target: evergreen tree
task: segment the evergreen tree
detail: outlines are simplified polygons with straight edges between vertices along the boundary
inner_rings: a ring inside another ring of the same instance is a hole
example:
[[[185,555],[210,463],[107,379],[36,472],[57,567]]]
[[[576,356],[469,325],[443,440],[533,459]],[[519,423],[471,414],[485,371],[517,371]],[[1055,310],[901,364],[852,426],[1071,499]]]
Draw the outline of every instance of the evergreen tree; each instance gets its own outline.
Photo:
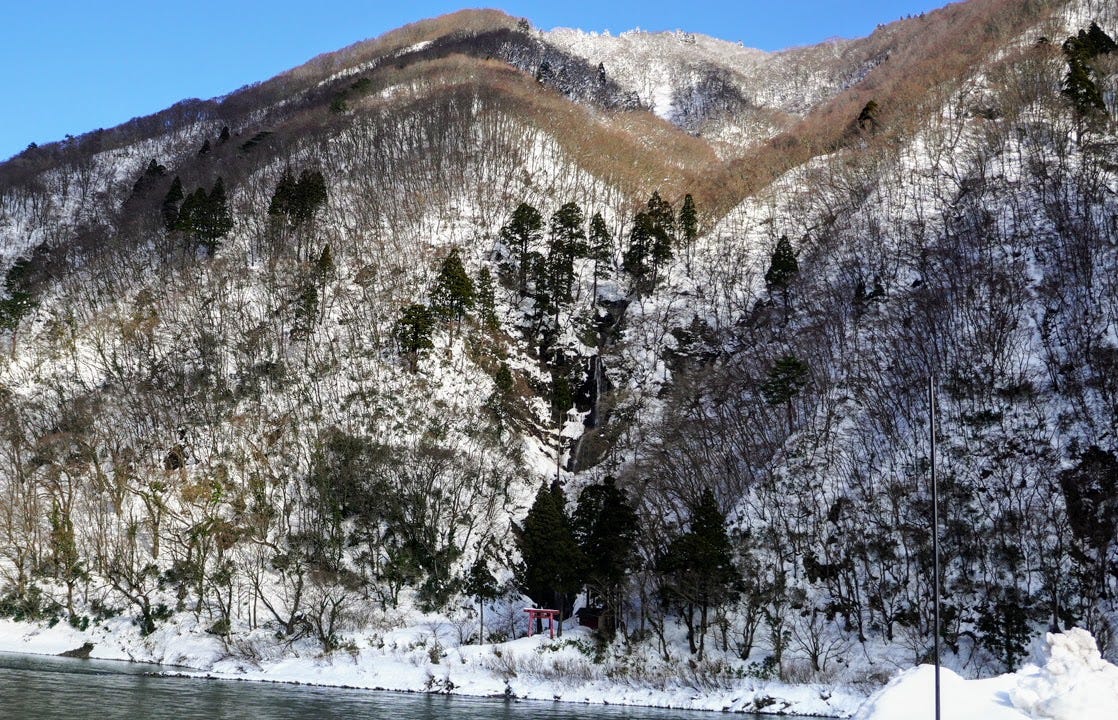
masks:
[[[461,260],[457,248],[454,248],[443,261],[431,295],[431,309],[439,316],[448,320],[452,319],[460,323],[464,314],[475,307],[476,297],[474,283],[467,273]]]
[[[653,273],[653,285],[656,280],[656,275],[660,269],[673,258],[673,247],[676,242],[676,224],[674,214],[670,203],[660,197],[658,192],[654,192],[647,203],[648,213],[652,226],[652,243],[650,251],[650,256]]]
[[[230,138],[230,130],[228,126],[223,126],[220,132],[219,137],[219,142],[222,144],[226,143]]]
[[[585,255],[587,251],[586,233],[583,228],[585,221],[581,208],[575,202],[568,202],[553,214],[550,221],[550,228],[548,285],[557,313],[561,303],[569,303],[571,299],[571,289],[574,279],[574,260]]]
[[[38,306],[28,282],[28,277],[32,263],[26,259],[18,259],[11,267],[5,277],[4,287],[7,297],[0,299],[0,329],[10,331],[11,335],[10,351],[14,355],[16,347],[16,336],[23,318]]]
[[[420,304],[413,304],[407,306],[403,309],[394,329],[394,337],[398,345],[400,353],[409,357],[412,370],[416,368],[419,354],[423,351],[434,347],[431,336],[435,320],[434,314],[428,306]]]
[[[704,652],[709,610],[733,598],[739,581],[738,573],[733,563],[732,548],[726,529],[726,519],[710,490],[705,490],[692,510],[689,530],[673,540],[657,565],[663,575],[665,600],[682,604],[690,650],[701,662]],[[696,609],[699,614],[697,626],[695,615]]]
[[[509,223],[502,227],[499,233],[500,241],[512,252],[514,261],[518,266],[518,288],[521,296],[526,295],[530,266],[528,259],[529,253],[534,245],[542,238],[543,219],[538,210],[529,204],[522,202],[514,211]]]
[[[798,262],[790,242],[786,236],[782,236],[778,242],[772,254],[769,267],[765,275],[766,286],[770,294],[776,291],[781,291],[787,305],[787,290],[798,272]]]
[[[696,206],[692,195],[688,193],[685,196],[678,220],[680,239],[681,244],[684,249],[686,270],[690,276],[694,245],[698,232],[698,219]]]
[[[590,221],[588,239],[588,255],[594,261],[593,272],[593,293],[592,302],[597,303],[598,285],[599,280],[608,278],[613,256],[612,236],[605,222],[600,213],[595,213]]]
[[[629,244],[623,256],[623,270],[633,278],[633,284],[638,293],[642,293],[650,287],[653,270],[652,257],[655,234],[654,224],[650,215],[645,212],[639,212],[635,217],[629,236]]]
[[[199,150],[198,156],[203,156],[211,152],[211,143],[207,137]]]
[[[268,213],[270,215],[290,217],[294,209],[296,190],[296,181],[289,167],[284,170],[278,182],[269,206]]]
[[[207,249],[208,253],[212,255],[220,244],[220,240],[232,230],[234,222],[227,206],[225,189],[223,179],[218,176],[209,194],[205,196],[200,207],[194,210],[193,229],[201,244]]]
[[[177,228],[179,224],[179,204],[183,201],[184,196],[181,179],[176,175],[163,201],[161,211],[164,224],[167,230],[173,230]]]
[[[479,609],[479,643],[485,644],[485,632],[484,613],[485,601],[495,599],[501,595],[496,579],[490,571],[487,560],[484,553],[479,552],[478,556],[470,567],[465,579],[464,588],[470,596],[474,597]]]
[[[792,401],[806,385],[809,379],[809,367],[794,355],[788,354],[777,359],[761,386],[761,393],[767,403],[773,405],[786,404],[789,428],[791,428],[793,419],[793,408]]]
[[[492,276],[488,268],[483,266],[479,272],[476,290],[477,307],[483,324],[490,330],[497,330],[501,326],[496,313],[495,300],[495,293]]]
[[[295,184],[291,215],[297,224],[303,224],[311,221],[319,210],[326,202],[328,198],[325,180],[323,174],[317,170],[305,170],[301,172],[298,180]]]
[[[575,594],[579,588],[582,555],[573,535],[565,510],[565,503],[561,488],[549,489],[545,486],[540,488],[516,538],[522,561],[516,572],[516,581],[521,590],[538,606],[555,608],[560,611],[559,634],[562,635],[562,619],[569,616]]]
[[[603,483],[586,487],[581,491],[572,521],[575,537],[585,558],[585,567],[590,590],[600,603],[606,607],[607,625],[598,629],[612,634],[621,613],[621,590],[630,571],[636,564],[635,546],[639,532],[638,519],[635,510],[611,477],[607,477]]]

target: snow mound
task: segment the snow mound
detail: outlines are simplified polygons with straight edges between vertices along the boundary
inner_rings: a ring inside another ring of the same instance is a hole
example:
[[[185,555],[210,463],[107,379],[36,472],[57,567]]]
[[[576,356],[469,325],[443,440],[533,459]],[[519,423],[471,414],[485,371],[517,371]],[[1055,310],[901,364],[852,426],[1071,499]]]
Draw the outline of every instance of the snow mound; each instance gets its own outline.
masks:
[[[1032,717],[1059,720],[1098,720],[1114,718],[1118,712],[1118,667],[1102,659],[1093,637],[1085,630],[1076,628],[1062,634],[1047,634],[1049,658],[1043,667],[1032,669],[1009,694],[1012,704]]]
[[[1103,660],[1090,633],[1078,628],[1059,634],[1047,634],[1048,659],[1042,667],[1030,665],[1015,673],[982,680],[968,680],[947,669],[941,669],[942,718],[949,720],[1099,720],[1114,718],[1118,701],[1118,667]],[[855,715],[856,720],[920,720],[934,718],[934,666],[923,665],[901,673],[867,701]]]

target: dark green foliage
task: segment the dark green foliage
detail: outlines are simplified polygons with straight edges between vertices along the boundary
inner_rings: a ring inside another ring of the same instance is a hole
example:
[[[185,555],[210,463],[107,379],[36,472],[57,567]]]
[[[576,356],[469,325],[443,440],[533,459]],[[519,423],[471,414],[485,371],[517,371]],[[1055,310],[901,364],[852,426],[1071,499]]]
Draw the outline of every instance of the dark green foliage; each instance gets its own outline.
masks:
[[[225,144],[230,138],[230,130],[228,126],[223,126],[220,132],[218,140],[221,144]]]
[[[134,184],[132,192],[135,195],[144,193],[151,189],[166,173],[166,167],[159,163],[153,158],[149,163],[145,170]]]
[[[453,248],[443,262],[431,293],[431,308],[436,315],[447,320],[454,320],[460,322],[465,313],[473,309],[476,303],[476,293],[474,283],[467,273],[459,255],[458,248]]]
[[[38,306],[26,280],[27,275],[30,268],[30,259],[19,259],[11,267],[5,277],[4,289],[7,297],[0,299],[0,329],[15,331],[24,317]]]
[[[680,239],[685,246],[693,243],[697,236],[698,230],[698,219],[696,206],[692,195],[688,193],[685,195],[684,202],[679,215],[679,225]]]
[[[732,548],[726,529],[726,520],[711,490],[705,490],[692,509],[689,530],[674,539],[656,565],[663,578],[662,590],[665,601],[682,605],[684,619],[688,629],[688,638],[691,652],[702,657],[705,646],[708,610],[733,598],[739,578],[733,560]],[[694,615],[697,609],[699,613],[698,624]]]
[[[636,214],[629,238],[629,246],[623,256],[623,269],[632,276],[634,288],[638,293],[648,292],[656,285],[658,272],[661,267],[672,259],[673,255],[672,247],[675,242],[675,219],[670,203],[660,198],[658,192],[654,192],[647,204],[647,210]]]
[[[1031,635],[1030,621],[1021,592],[1010,586],[1004,590],[1004,596],[997,598],[983,606],[975,623],[980,643],[1001,661],[1005,672],[1013,672],[1018,669],[1020,660],[1027,656],[1027,648]]]
[[[547,279],[548,288],[556,309],[571,300],[571,290],[574,278],[574,260],[587,254],[587,242],[584,227],[585,221],[581,208],[575,202],[568,202],[559,208],[552,216],[550,222],[550,234]]]
[[[1068,523],[1078,545],[1071,553],[1081,569],[1081,593],[1088,598],[1096,597],[1106,592],[1107,578],[1111,569],[1110,551],[1118,542],[1118,459],[1113,453],[1092,445],[1084,452],[1077,466],[1060,473],[1059,480],[1065,503]]]
[[[629,236],[629,244],[622,258],[622,269],[632,277],[636,288],[641,289],[648,285],[654,269],[652,261],[652,249],[654,241],[654,228],[652,220],[648,213],[639,212],[635,217]]]
[[[636,566],[635,548],[639,532],[638,519],[635,510],[623,492],[617,488],[613,477],[607,477],[603,483],[586,487],[580,494],[572,522],[574,534],[585,559],[585,573],[590,591],[607,610],[607,615],[616,620],[620,613],[621,591],[629,572]],[[609,631],[615,629],[615,625],[608,624],[600,630]]]
[[[234,222],[227,205],[225,186],[222,178],[218,177],[209,193],[200,187],[184,199],[178,210],[175,228],[191,235],[211,254],[219,247],[221,239],[233,229]],[[165,199],[165,219],[169,216],[170,203]]]
[[[487,267],[483,266],[479,272],[476,287],[476,305],[482,322],[487,329],[496,330],[501,326],[496,313],[495,300],[495,292],[492,275]]]
[[[799,269],[797,260],[791,244],[786,235],[782,236],[777,243],[770,260],[770,266],[765,275],[766,286],[769,292],[779,291],[786,294],[789,286],[797,274]]]
[[[593,291],[592,302],[597,302],[598,280],[609,278],[613,257],[613,238],[600,213],[595,213],[590,220],[587,242],[587,255],[593,262]]]
[[[278,183],[269,206],[268,213],[274,216],[283,216],[297,226],[311,221],[328,198],[324,176],[320,171],[306,169],[301,172],[299,178],[295,179],[290,168],[286,168]]]
[[[184,194],[181,179],[176,175],[167,193],[164,198],[161,209],[164,226],[167,230],[173,230],[178,227],[180,210],[178,205],[184,200]]]
[[[559,609],[563,618],[569,616],[574,593],[579,589],[583,559],[566,514],[562,490],[541,487],[522,525],[516,541],[523,561],[516,571],[516,581],[521,590],[538,606]]]
[[[394,336],[400,352],[411,357],[412,368],[415,368],[418,354],[424,350],[433,348],[431,335],[435,322],[435,316],[433,312],[428,306],[420,304],[411,304],[402,309],[401,318],[397,321],[394,331]]]
[[[807,383],[809,378],[809,367],[793,355],[789,354],[778,358],[770,370],[766,379],[761,386],[761,392],[766,401],[771,405],[778,405],[788,402],[797,395]]]
[[[199,150],[199,156],[203,156],[209,154],[211,151],[211,143],[207,137]]]
[[[543,218],[539,211],[528,203],[521,203],[514,211],[510,220],[499,232],[499,238],[512,254],[512,258],[518,267],[518,288],[522,296],[526,294],[530,267],[529,253],[542,237]]]
[[[1105,104],[1092,69],[1092,61],[1098,56],[1111,53],[1118,49],[1118,44],[1094,22],[1087,31],[1081,30],[1077,36],[1068,37],[1062,46],[1068,65],[1068,71],[1065,77],[1062,93],[1069,99],[1078,114],[1087,116],[1093,112],[1105,110]]]

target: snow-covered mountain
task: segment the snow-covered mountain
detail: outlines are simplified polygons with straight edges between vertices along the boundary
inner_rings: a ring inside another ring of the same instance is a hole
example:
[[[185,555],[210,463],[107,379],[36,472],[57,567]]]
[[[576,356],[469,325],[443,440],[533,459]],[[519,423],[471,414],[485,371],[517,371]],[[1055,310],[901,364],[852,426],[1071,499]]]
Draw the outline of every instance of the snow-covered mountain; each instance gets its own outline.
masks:
[[[932,643],[927,379],[936,385],[948,663],[969,676],[1018,666],[1045,628],[1086,625],[1112,660],[1118,650],[1118,387],[1114,383],[1118,341],[1118,134],[1118,11],[1103,1],[972,0],[879,28],[871,37],[770,54],[687,33],[544,31],[496,11],[470,11],[425,21],[324,56],[257,86],[25,152],[0,166],[0,254],[5,275],[0,373],[0,615],[89,626],[129,616],[146,638],[163,627],[206,629],[233,655],[383,650],[385,633],[418,620],[456,624],[463,645],[482,606],[487,639],[515,636],[524,603],[593,606],[619,632],[586,651],[603,675],[656,684],[685,664],[696,687],[778,679],[878,685],[892,669],[925,660]]]

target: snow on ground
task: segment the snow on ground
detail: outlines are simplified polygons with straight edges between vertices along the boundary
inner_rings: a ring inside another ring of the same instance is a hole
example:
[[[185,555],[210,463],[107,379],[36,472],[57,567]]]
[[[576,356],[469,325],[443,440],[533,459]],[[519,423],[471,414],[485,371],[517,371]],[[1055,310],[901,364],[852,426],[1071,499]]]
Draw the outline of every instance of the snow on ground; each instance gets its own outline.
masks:
[[[1084,630],[1074,629],[1062,634],[1047,634],[1048,657],[1043,666],[1028,665],[1018,672],[989,679],[968,680],[947,669],[941,670],[941,717],[947,720],[1023,720],[1028,718],[1058,720],[1101,720],[1114,718],[1118,712],[1118,667],[1103,660],[1091,635]],[[934,717],[934,667],[923,665],[899,675],[862,707],[856,715],[856,720],[920,720]]]
[[[0,651],[53,655],[91,645],[90,657],[160,663],[195,676],[413,692],[423,692],[731,712],[754,712],[855,718],[859,720],[916,720],[933,717],[933,667],[926,665],[902,672],[868,701],[857,688],[786,684],[747,677],[705,685],[689,675],[682,662],[677,677],[648,681],[607,676],[589,657],[594,639],[586,628],[568,628],[563,638],[553,640],[542,634],[497,644],[467,645],[458,643],[447,623],[433,622],[365,637],[355,636],[345,649],[325,656],[308,645],[279,645],[265,631],[247,635],[230,646],[209,633],[188,614],[183,614],[144,638],[127,618],[114,618],[83,632],[61,622],[50,628],[0,619]],[[1113,717],[1118,698],[1118,668],[1102,659],[1090,634],[1078,629],[1060,635],[1048,634],[1048,656],[1043,665],[1028,665],[1017,673],[970,681],[945,668],[941,673],[944,720],[1099,720]]]
[[[281,646],[265,631],[238,640],[232,648],[208,633],[188,614],[182,614],[145,638],[127,618],[114,618],[83,632],[61,622],[50,628],[0,619],[0,651],[55,655],[91,644],[90,658],[128,660],[176,666],[171,671],[196,676],[412,692],[448,693],[475,696],[732,712],[756,712],[848,718],[866,697],[852,688],[830,688],[820,685],[792,685],[746,677],[705,685],[689,675],[684,662],[675,676],[645,682],[633,679],[610,677],[590,659],[594,640],[586,628],[568,628],[563,637],[552,640],[545,634],[489,645],[461,645],[453,639],[454,632],[445,624],[432,623],[363,638],[328,656],[308,646]]]

